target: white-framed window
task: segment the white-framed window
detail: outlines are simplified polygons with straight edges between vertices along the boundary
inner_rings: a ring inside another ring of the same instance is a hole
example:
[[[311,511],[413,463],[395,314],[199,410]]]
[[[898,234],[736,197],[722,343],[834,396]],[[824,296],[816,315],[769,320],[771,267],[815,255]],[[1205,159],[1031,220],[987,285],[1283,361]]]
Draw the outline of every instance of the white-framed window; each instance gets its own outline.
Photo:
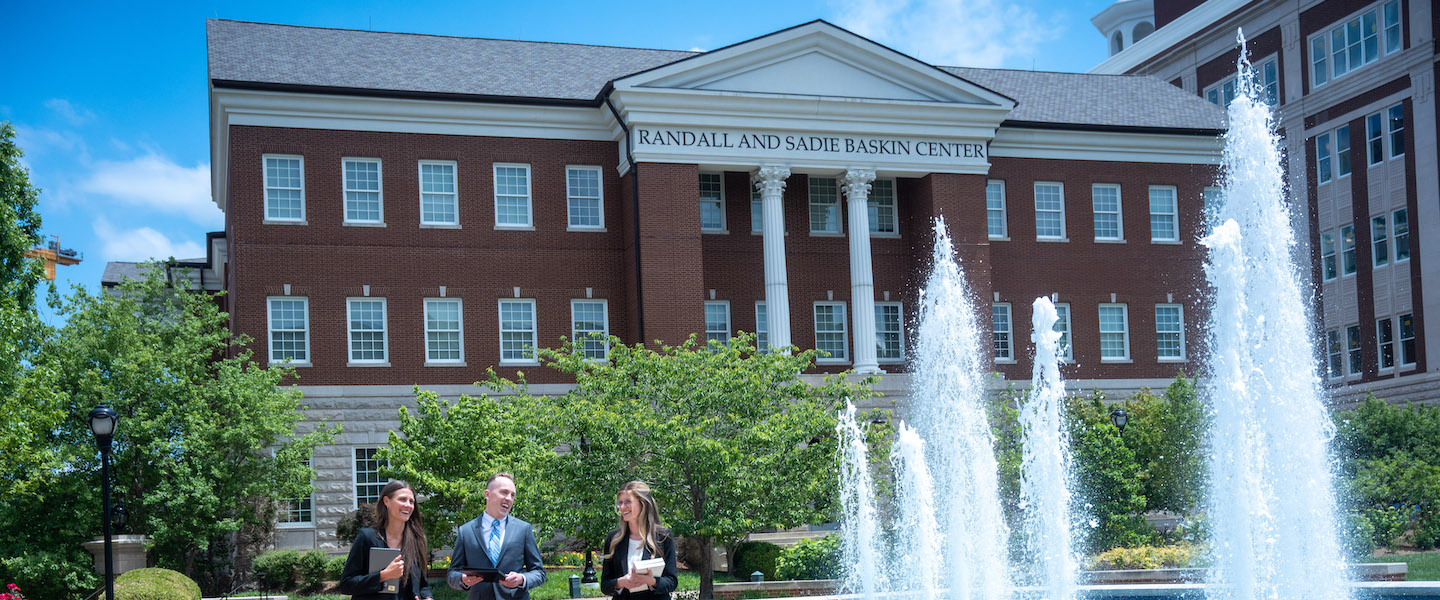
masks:
[[[314,525],[313,512],[313,488],[312,492],[303,496],[289,499],[282,501],[277,516],[277,528],[285,528],[309,527]],[[308,469],[311,465],[311,461],[307,457],[302,464]]]
[[[1092,184],[1092,205],[1094,224],[1094,236],[1097,241],[1123,241],[1123,224],[1121,210],[1121,203],[1120,186],[1116,184]]]
[[[1404,108],[1403,104],[1397,104],[1387,109],[1387,132],[1389,140],[1389,158],[1399,157],[1405,155],[1405,140],[1404,131],[1405,125]]]
[[[996,362],[1011,362],[1015,360],[1013,337],[1013,321],[1010,303],[993,303],[992,308],[992,335],[994,358]]]
[[[572,299],[571,304],[572,337],[578,350],[589,360],[604,360],[608,358],[608,300],[599,299]]]
[[[1341,259],[1342,275],[1347,276],[1355,274],[1357,270],[1356,243],[1353,224],[1340,227],[1341,249]]]
[[[1391,0],[1374,6],[1338,22],[1335,27],[1323,31],[1310,39],[1313,82],[1316,88],[1377,60],[1382,56],[1398,51],[1402,44],[1402,37],[1399,8],[1399,0]]]
[[[1403,103],[1394,105],[1383,111],[1369,115],[1366,119],[1366,134],[1369,164],[1375,166],[1388,158],[1392,159],[1405,155],[1405,122]]]
[[[1220,211],[1222,207],[1223,195],[1223,188],[1210,186],[1203,188],[1202,194],[1204,217],[1207,232],[1213,229],[1219,222]]]
[[[1389,317],[1376,320],[1376,335],[1378,366],[1381,371],[1385,371],[1393,369],[1395,365],[1395,335],[1393,322]]]
[[[566,170],[568,227],[572,229],[587,230],[604,230],[602,176],[600,167],[590,166],[568,166]]]
[[[353,461],[355,507],[378,502],[381,492],[388,481],[380,476],[380,468],[386,463],[376,458],[377,448],[371,447],[356,447],[354,451],[354,463]]]
[[[993,239],[1008,239],[1007,219],[1005,207],[1005,182],[1001,180],[988,180],[986,187],[986,201],[988,238]]]
[[[1185,337],[1183,323],[1183,307],[1178,304],[1157,304],[1155,308],[1156,320],[1157,358],[1160,362],[1179,361],[1185,360]]]
[[[1415,329],[1413,319],[1413,314],[1405,314],[1397,317],[1399,333],[1399,360],[1402,367],[1414,367],[1416,363]]]
[[[1034,191],[1036,230],[1037,239],[1062,240],[1066,238],[1064,205],[1063,182],[1035,182]]]
[[[1320,251],[1322,262],[1322,268],[1324,281],[1332,281],[1338,277],[1337,263],[1336,244],[1335,234],[1332,232],[1323,232],[1320,238]]]
[[[848,362],[848,341],[845,314],[845,302],[816,302],[813,309],[814,315],[816,349],[829,353],[829,356],[817,357],[816,363],[829,363]]]
[[[457,298],[424,298],[423,303],[423,315],[425,327],[426,364],[464,364],[463,319],[462,301]]]
[[[1332,135],[1329,131],[1318,135],[1316,141],[1317,181],[1321,184],[1327,183],[1332,180],[1333,176],[1332,167]]]
[[[420,225],[425,226],[458,226],[457,162],[453,161],[422,160],[418,162],[420,181]]]
[[[1389,243],[1387,218],[1384,214],[1372,218],[1371,225],[1372,263],[1375,268],[1387,265],[1389,261]]]
[[[274,221],[304,223],[305,218],[304,178],[303,157],[291,155],[271,155],[267,154],[262,157],[264,165],[265,221]]]
[[[1341,339],[1341,333],[1338,329],[1326,332],[1327,371],[1329,379],[1338,379],[1344,376],[1344,348]]]
[[[1101,358],[1102,362],[1122,362],[1130,360],[1128,330],[1128,312],[1127,305],[1122,303],[1114,304],[1107,304],[1099,305],[1099,315]]]
[[[353,364],[385,364],[388,358],[387,349],[386,299],[382,298],[347,298],[347,341],[349,349],[349,361]]]
[[[839,188],[835,178],[809,177],[809,210],[810,230],[812,234],[842,234],[840,219]]]
[[[752,185],[751,192],[750,212],[751,218],[751,229],[752,233],[759,233],[763,232],[763,194]]]
[[[765,301],[757,301],[755,304],[756,326],[756,349],[760,352],[768,352],[770,348],[768,332],[768,314]]]
[[[875,306],[876,332],[876,355],[879,362],[898,363],[905,361],[905,353],[903,335],[903,316],[901,302],[877,302]]]
[[[281,296],[268,298],[269,363],[274,364],[288,361],[293,365],[310,365],[308,317],[308,297]]]
[[[1277,58],[1270,58],[1259,63],[1258,71],[1265,94],[1265,102],[1271,106],[1278,106],[1279,94],[1278,62]],[[1206,88],[1205,97],[1209,102],[1224,107],[1228,106],[1238,94],[1238,76],[1232,75]]]
[[[372,158],[342,158],[344,209],[344,223],[369,225],[383,224],[383,208],[381,160]]]
[[[1350,135],[1350,130],[1347,124],[1336,129],[1334,133],[1335,138],[1336,156],[1337,177],[1343,178],[1351,174],[1352,170],[1352,163]]]
[[[1385,159],[1384,148],[1384,125],[1382,113],[1376,113],[1366,117],[1366,130],[1368,165],[1380,164]]]
[[[1408,229],[1408,209],[1397,209],[1391,215],[1391,224],[1393,235],[1392,237],[1395,251],[1395,262],[1407,261],[1410,257],[1410,249]]]
[[[495,228],[532,228],[533,218],[531,196],[531,167],[527,164],[494,163],[493,167],[495,203]]]
[[[867,198],[867,204],[869,232],[874,235],[893,235],[898,234],[896,193],[894,180],[886,179],[878,179],[873,182],[871,191]]]
[[[1070,315],[1070,303],[1054,303],[1058,318],[1052,329],[1061,333],[1061,337],[1057,341],[1057,349],[1060,359],[1067,362],[1073,359],[1071,322]]]
[[[722,344],[728,344],[731,334],[730,306],[728,301],[706,301],[704,305],[705,331],[707,345],[710,340],[718,341]]]
[[[1149,186],[1149,194],[1150,216],[1152,235],[1152,242],[1179,242],[1177,192],[1175,186]]]
[[[699,188],[701,231],[706,232],[726,232],[725,209],[725,202],[723,186],[723,178],[721,173],[699,173]]]
[[[1362,345],[1359,325],[1355,325],[1346,327],[1347,358],[1348,366],[1348,375],[1352,376],[1361,374],[1363,368],[1362,361]]]
[[[536,360],[537,334],[536,304],[534,299],[500,299],[499,304],[499,311],[501,364],[519,364],[532,363]]]

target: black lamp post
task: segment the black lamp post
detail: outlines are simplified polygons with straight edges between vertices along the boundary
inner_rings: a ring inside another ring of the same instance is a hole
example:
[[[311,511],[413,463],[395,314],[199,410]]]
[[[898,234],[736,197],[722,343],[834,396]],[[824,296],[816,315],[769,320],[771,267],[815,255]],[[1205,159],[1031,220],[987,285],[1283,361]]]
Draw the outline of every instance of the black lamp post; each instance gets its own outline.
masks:
[[[112,443],[118,420],[116,411],[103,404],[89,412],[90,427],[102,456],[102,488],[105,567],[106,587],[106,600],[114,600],[114,570],[113,565],[110,494],[109,463]]]
[[[1117,408],[1109,414],[1112,424],[1122,433],[1122,435],[1128,421],[1128,413],[1122,408]]]

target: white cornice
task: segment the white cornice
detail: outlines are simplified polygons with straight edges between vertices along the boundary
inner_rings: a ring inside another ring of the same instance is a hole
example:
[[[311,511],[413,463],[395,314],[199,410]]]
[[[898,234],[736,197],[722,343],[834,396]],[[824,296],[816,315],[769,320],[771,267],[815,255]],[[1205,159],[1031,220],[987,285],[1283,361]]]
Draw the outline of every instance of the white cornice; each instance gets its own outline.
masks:
[[[991,158],[1030,158],[1153,163],[1220,164],[1223,145],[1220,137],[1140,133],[1001,128],[990,147]]]
[[[1124,74],[1142,63],[1182,42],[1247,4],[1250,0],[1209,0],[1187,12],[1143,39],[1109,58],[1090,70],[1091,74]]]

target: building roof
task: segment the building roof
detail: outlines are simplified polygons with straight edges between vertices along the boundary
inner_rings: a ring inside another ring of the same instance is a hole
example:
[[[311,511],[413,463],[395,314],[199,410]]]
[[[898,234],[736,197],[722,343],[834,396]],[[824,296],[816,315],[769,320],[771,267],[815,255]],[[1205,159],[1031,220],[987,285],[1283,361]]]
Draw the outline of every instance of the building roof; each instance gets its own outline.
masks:
[[[127,279],[140,279],[144,277],[144,269],[141,268],[144,263],[132,262],[112,261],[106,263],[101,279],[102,286],[114,286]]]
[[[378,96],[404,96],[495,101],[511,100],[594,105],[613,80],[693,56],[697,52],[334,29],[210,19],[207,23],[210,80],[218,87],[288,90]],[[1223,110],[1150,76],[1117,76],[952,67],[941,69],[1018,101],[1007,124],[1055,124],[1133,128],[1222,130]]]

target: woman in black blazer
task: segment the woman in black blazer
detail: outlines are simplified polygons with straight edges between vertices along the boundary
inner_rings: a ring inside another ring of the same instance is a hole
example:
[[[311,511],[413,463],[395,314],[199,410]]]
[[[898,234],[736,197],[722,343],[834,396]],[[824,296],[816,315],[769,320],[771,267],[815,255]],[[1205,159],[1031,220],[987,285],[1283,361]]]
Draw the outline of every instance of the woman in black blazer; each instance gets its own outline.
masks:
[[[619,518],[619,528],[610,534],[603,548],[602,562],[601,591],[607,595],[628,600],[668,600],[677,585],[676,551],[674,539],[660,521],[657,507],[650,489],[644,482],[632,481],[622,486],[616,497],[616,508]],[[658,557],[664,557],[663,572],[655,577],[648,571],[641,572],[634,569],[633,563]]]
[[[353,543],[339,582],[339,591],[348,594],[356,600],[433,600],[424,572],[427,566],[428,542],[413,490],[407,482],[394,479],[382,489],[379,501],[374,506],[376,527],[361,528]],[[400,554],[383,569],[371,572],[369,568],[370,549],[375,547],[400,548]],[[400,579],[399,594],[383,592],[385,580]]]

